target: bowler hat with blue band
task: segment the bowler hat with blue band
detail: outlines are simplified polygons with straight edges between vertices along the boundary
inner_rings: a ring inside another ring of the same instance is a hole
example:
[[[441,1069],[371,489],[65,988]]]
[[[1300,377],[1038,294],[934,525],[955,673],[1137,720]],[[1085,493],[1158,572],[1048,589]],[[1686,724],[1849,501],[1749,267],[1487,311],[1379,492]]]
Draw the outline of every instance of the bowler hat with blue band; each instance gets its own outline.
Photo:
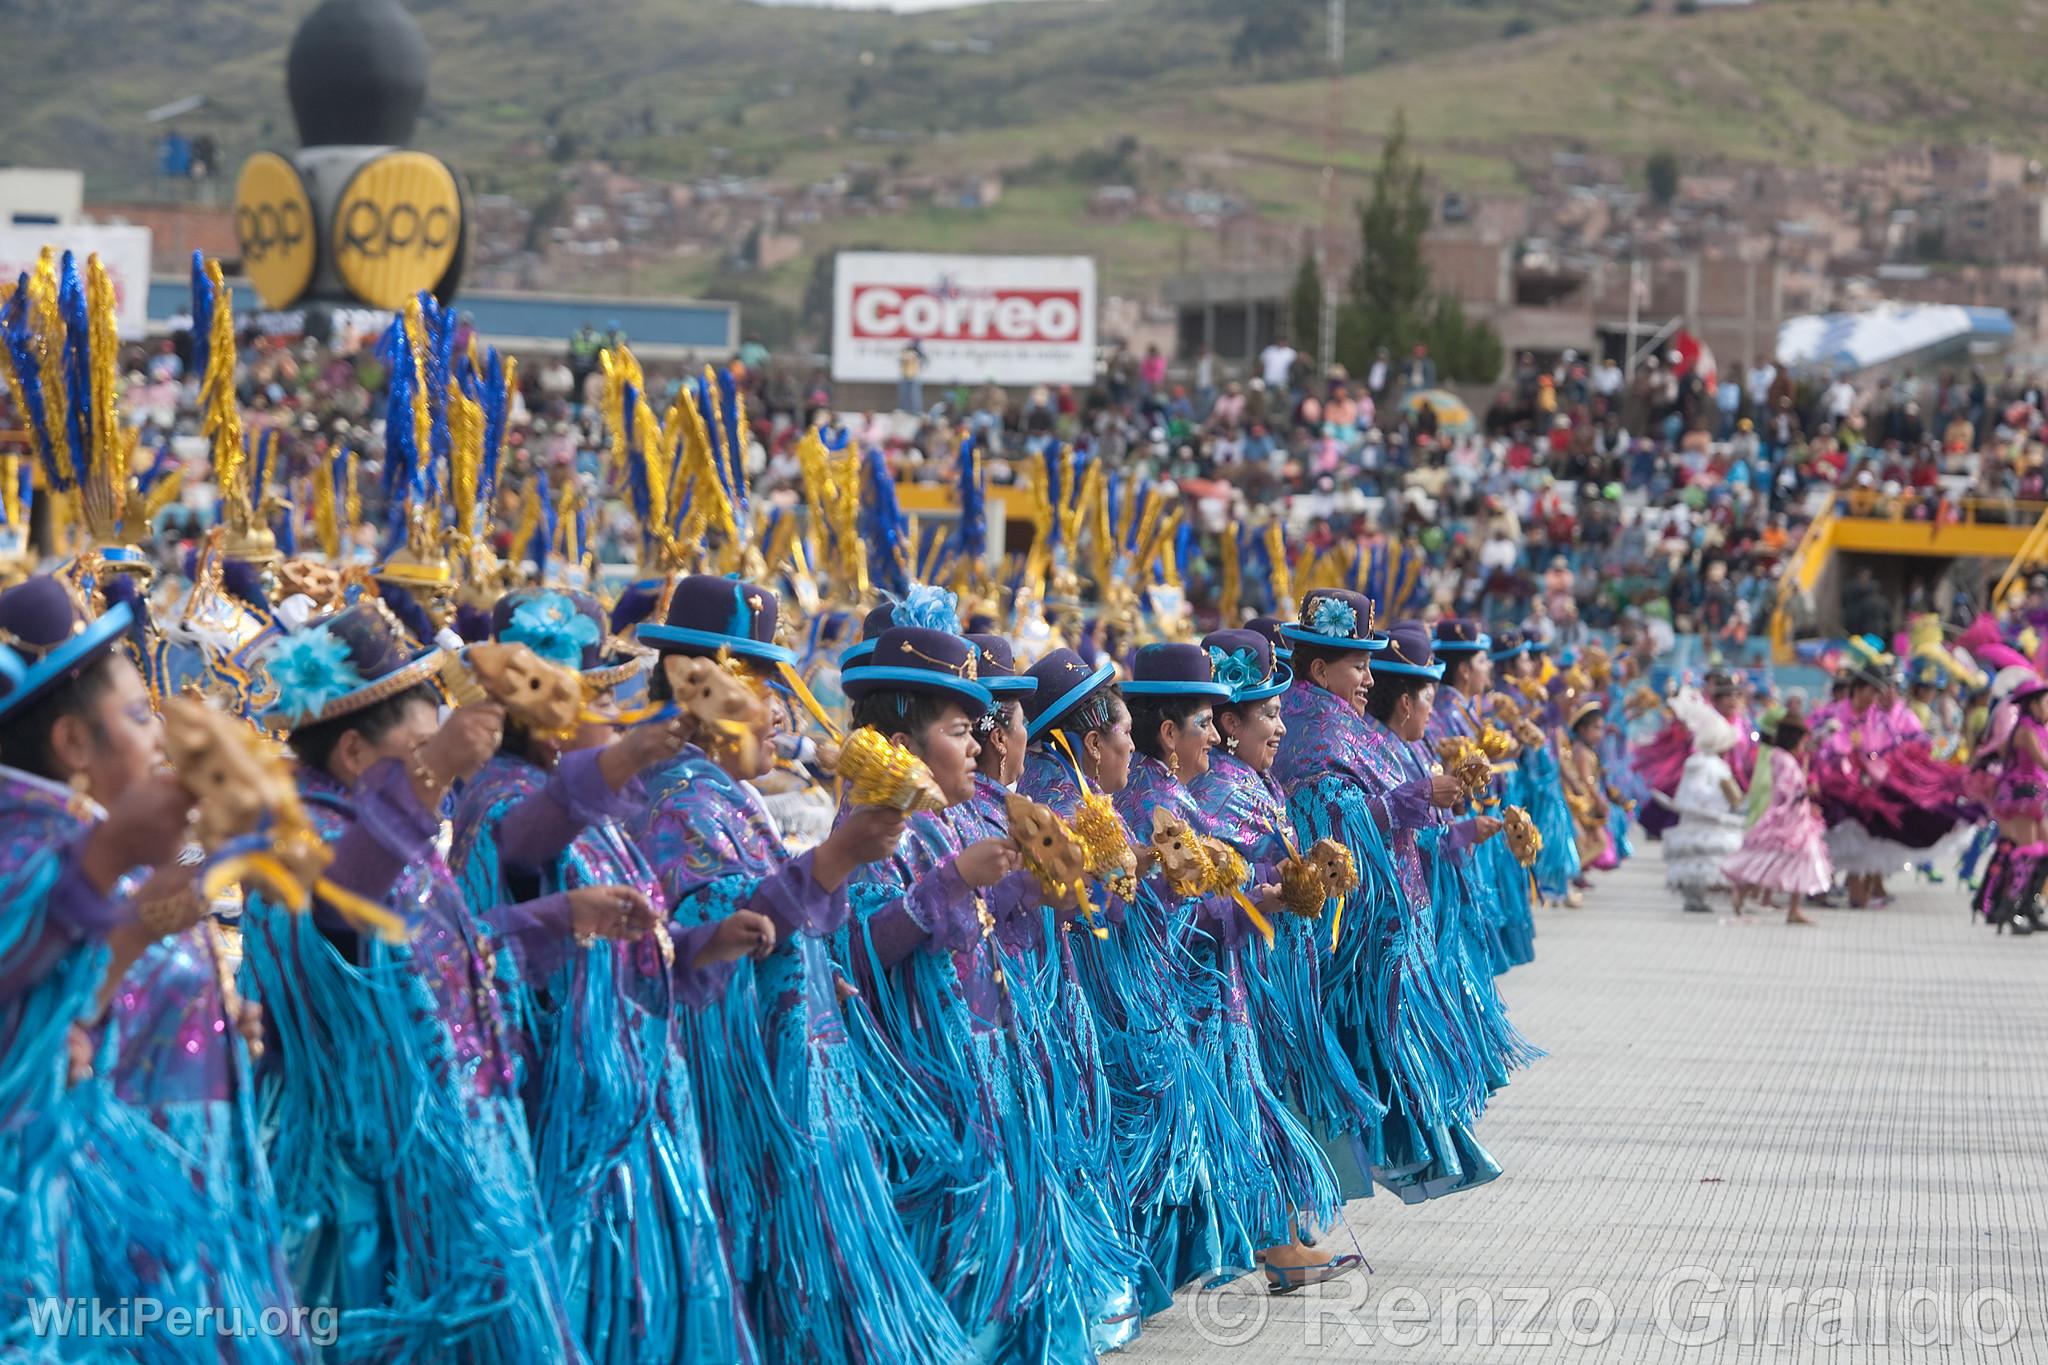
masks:
[[[636,640],[661,652],[713,658],[723,649],[736,657],[773,664],[796,662],[793,652],[775,641],[779,615],[778,599],[773,591],[737,578],[694,574],[681,580],[672,594],[664,623],[644,623],[636,629]]]

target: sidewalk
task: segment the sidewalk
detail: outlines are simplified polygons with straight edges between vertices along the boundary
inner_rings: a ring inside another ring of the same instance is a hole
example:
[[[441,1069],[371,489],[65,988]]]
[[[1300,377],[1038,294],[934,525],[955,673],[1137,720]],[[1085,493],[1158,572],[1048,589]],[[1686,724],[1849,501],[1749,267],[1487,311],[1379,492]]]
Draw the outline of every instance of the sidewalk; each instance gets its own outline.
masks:
[[[1517,1026],[1551,1053],[1496,1097],[1479,1134],[1506,1171],[1493,1185],[1413,1208],[1384,1195],[1350,1205],[1347,1221],[1376,1274],[1272,1300],[1251,1281],[1203,1296],[1183,1295],[1120,1359],[1130,1362],[1525,1362],[2038,1361],[2048,1356],[2048,1296],[2042,1284],[2042,1229],[2048,1225],[2048,1081],[2048,940],[2000,938],[1968,919],[1961,890],[1894,879],[1899,903],[1882,911],[1819,911],[1819,928],[1790,928],[1769,912],[1751,920],[1683,915],[1663,886],[1659,847],[1652,844],[1589,895],[1586,909],[1538,912],[1538,959],[1502,981]]]

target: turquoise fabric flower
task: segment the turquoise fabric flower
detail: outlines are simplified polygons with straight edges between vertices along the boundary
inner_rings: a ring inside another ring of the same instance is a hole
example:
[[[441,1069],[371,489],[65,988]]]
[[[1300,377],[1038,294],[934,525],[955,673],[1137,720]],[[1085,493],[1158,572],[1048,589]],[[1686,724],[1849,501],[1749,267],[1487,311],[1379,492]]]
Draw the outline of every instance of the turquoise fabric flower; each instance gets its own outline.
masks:
[[[354,666],[346,643],[325,624],[281,636],[266,652],[265,666],[277,698],[267,712],[295,726],[317,718],[328,705],[365,686],[366,681]]]
[[[1208,650],[1212,665],[1212,671],[1216,682],[1229,686],[1234,694],[1257,686],[1265,680],[1260,670],[1257,656],[1252,650],[1243,649],[1227,652],[1216,646],[1211,646]]]
[[[1325,597],[1318,600],[1311,609],[1307,623],[1308,629],[1317,634],[1334,638],[1355,639],[1358,623],[1355,608],[1338,598]]]
[[[952,591],[934,585],[912,585],[907,595],[893,606],[890,619],[897,627],[918,627],[953,634],[960,633],[957,598]]]
[[[545,660],[574,669],[581,669],[584,649],[597,645],[602,635],[597,623],[577,608],[571,599],[558,593],[548,592],[532,597],[515,608],[510,625],[501,635],[502,642],[524,645]]]

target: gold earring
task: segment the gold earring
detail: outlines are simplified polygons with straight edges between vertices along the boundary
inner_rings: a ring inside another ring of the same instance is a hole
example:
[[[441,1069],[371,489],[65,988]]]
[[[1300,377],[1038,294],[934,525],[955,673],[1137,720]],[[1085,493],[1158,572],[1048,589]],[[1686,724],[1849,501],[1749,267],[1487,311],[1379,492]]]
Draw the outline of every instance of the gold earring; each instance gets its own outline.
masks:
[[[70,793],[67,810],[76,818],[85,819],[90,813],[92,804],[90,796],[90,780],[84,772],[73,773],[68,782]]]
[[[1167,757],[1167,764],[1170,774],[1177,780],[1181,777],[1180,762],[1177,752],[1169,750]]]

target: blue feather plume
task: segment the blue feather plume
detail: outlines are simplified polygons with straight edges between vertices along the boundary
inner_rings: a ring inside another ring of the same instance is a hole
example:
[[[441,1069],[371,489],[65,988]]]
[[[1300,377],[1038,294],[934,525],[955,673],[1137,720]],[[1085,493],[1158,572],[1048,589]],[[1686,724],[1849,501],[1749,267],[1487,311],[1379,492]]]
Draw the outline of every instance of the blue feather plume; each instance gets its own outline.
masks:
[[[740,401],[735,378],[729,369],[721,367],[715,372],[719,402],[719,414],[725,457],[720,476],[734,509],[737,521],[743,526],[747,524],[748,503],[745,474],[745,441],[739,423]]]
[[[67,491],[73,486],[71,469],[57,465],[51,436],[53,416],[48,405],[54,396],[43,392],[42,373],[38,360],[38,337],[28,309],[30,275],[24,271],[0,315],[0,334],[4,334],[11,368],[17,381],[26,410],[23,415],[34,434],[37,460],[43,465],[45,479],[53,491]]]
[[[977,563],[986,556],[988,531],[986,505],[985,468],[976,440],[970,436],[962,441],[958,453],[959,471],[959,518],[948,548],[948,557],[968,563]]]
[[[901,510],[883,451],[871,447],[864,456],[864,491],[858,526],[868,549],[870,580],[881,590],[900,598],[909,592],[908,551],[909,522]]]
[[[92,431],[90,316],[85,289],[74,254],[67,250],[62,257],[58,302],[66,333],[63,344],[62,373],[66,390],[65,421],[72,465],[70,486],[83,486],[89,478]]]
[[[205,268],[204,253],[195,249],[192,254],[192,290],[193,306],[191,375],[203,381],[210,361],[211,336],[216,298],[212,282]]]

